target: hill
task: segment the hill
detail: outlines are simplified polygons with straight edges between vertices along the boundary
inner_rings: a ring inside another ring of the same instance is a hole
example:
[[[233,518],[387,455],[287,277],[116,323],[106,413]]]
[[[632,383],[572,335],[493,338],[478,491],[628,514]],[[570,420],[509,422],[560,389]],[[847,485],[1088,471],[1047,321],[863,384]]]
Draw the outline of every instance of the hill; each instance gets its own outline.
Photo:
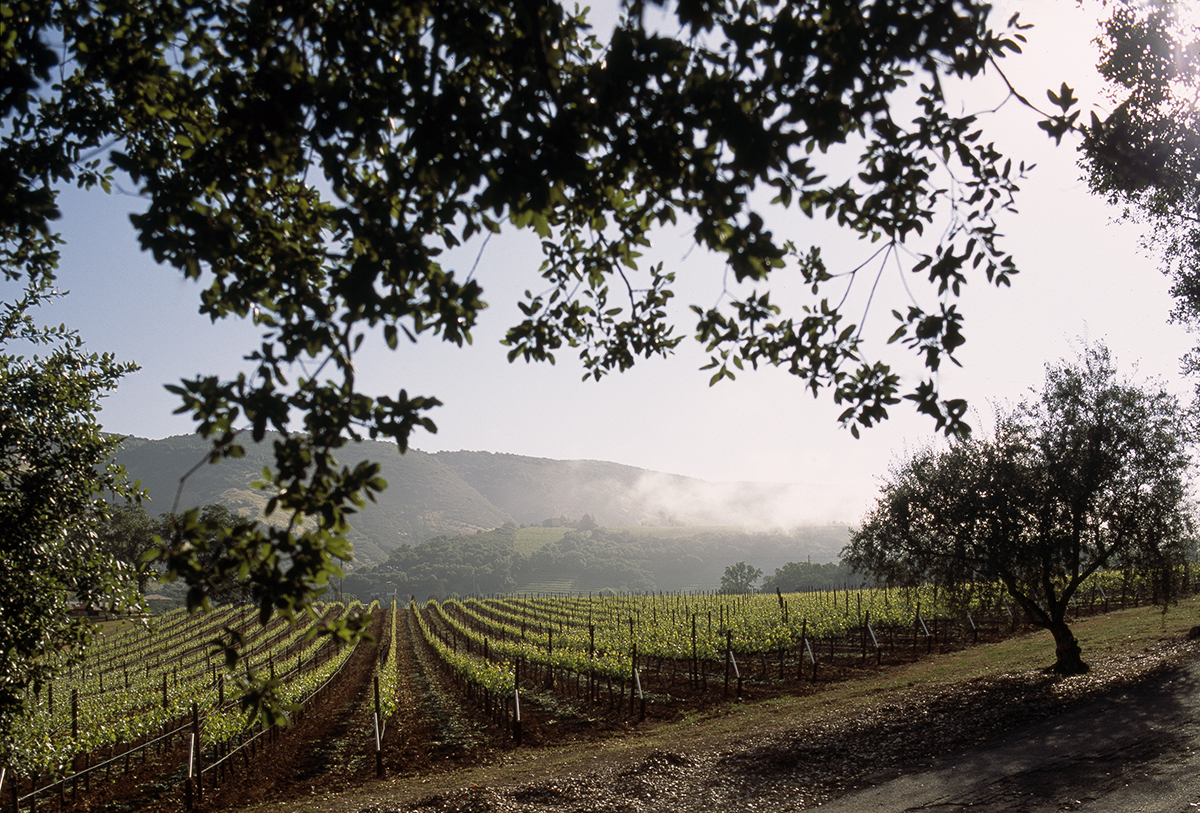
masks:
[[[418,545],[435,537],[469,535],[505,525],[567,525],[589,515],[596,525],[634,529],[640,526],[673,526],[675,536],[694,539],[713,526],[785,526],[781,506],[796,513],[805,507],[788,484],[714,483],[603,461],[568,461],[471,451],[429,453],[413,450],[401,455],[393,444],[366,440],[351,446],[341,463],[351,466],[366,458],[380,463],[389,488],[351,521],[358,566],[382,564],[398,547]],[[271,463],[271,435],[261,444],[247,443],[245,457],[204,464],[208,445],[199,435],[185,435],[156,440],[126,438],[116,458],[147,491],[151,501],[146,509],[153,515],[172,511],[179,496],[179,510],[218,502],[246,515],[259,515],[269,496],[252,486]],[[844,540],[844,526],[836,527],[834,541],[823,539],[801,550],[789,546],[790,561],[810,556],[819,562],[834,559]],[[708,584],[715,561],[693,577]],[[757,565],[770,572],[774,557]],[[649,533],[656,538],[671,536],[662,530]]]
[[[365,458],[378,462],[388,486],[378,503],[369,505],[352,520],[353,531],[350,535],[359,563],[382,562],[398,545],[416,544],[439,534],[461,534],[498,527],[512,519],[434,457],[415,450],[401,456],[394,445],[370,441],[358,444],[343,463],[351,466]],[[157,440],[133,438],[126,440],[116,460],[125,466],[131,478],[139,479],[152,500],[147,509],[152,515],[171,511],[179,492],[179,510],[218,502],[247,515],[260,515],[269,495],[253,488],[253,483],[261,478],[262,469],[273,462],[269,438],[261,444],[247,444],[244,458],[224,460],[215,465],[203,464],[208,448],[207,442],[194,434]]]

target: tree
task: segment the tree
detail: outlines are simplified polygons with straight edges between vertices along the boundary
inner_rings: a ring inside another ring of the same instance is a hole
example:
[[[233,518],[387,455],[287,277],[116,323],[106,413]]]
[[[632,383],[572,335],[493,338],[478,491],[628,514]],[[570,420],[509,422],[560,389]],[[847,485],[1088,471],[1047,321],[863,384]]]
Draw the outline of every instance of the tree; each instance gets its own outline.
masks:
[[[238,514],[221,504],[210,504],[178,515],[167,512],[161,515],[155,523],[154,533],[161,539],[170,540],[186,538],[199,548],[194,557],[172,559],[174,566],[195,566],[196,570],[185,575],[184,581],[192,586],[193,594],[189,600],[197,603],[247,601],[257,598],[253,588],[252,567],[241,573],[238,566],[246,553],[235,540],[256,534],[257,521]],[[176,578],[184,574],[167,572],[167,578]]]
[[[112,505],[100,531],[100,544],[113,558],[129,565],[133,571],[139,592],[144,593],[154,572],[146,563],[144,556],[155,547],[155,524],[142,505],[129,501]]]
[[[1081,134],[1080,151],[1090,189],[1114,205],[1126,220],[1145,225],[1144,243],[1160,254],[1163,271],[1172,277],[1173,319],[1193,327],[1200,324],[1200,145],[1200,28],[1186,4],[1124,0],[1110,4],[1111,15],[1104,25],[1098,69],[1107,81],[1114,104],[1105,116],[1093,113],[1087,125],[1076,125],[1078,101],[1066,86],[1055,100],[1062,109],[1056,123],[1060,132],[1075,128]],[[1193,375],[1200,374],[1199,348],[1185,357],[1185,369]]]
[[[861,580],[854,577],[851,569],[843,563],[814,564],[810,562],[788,562],[765,579],[760,592],[771,593],[778,591],[788,593],[817,589],[828,590],[848,585],[854,586]]]
[[[958,441],[945,450],[927,449],[912,456],[894,471],[875,507],[852,535],[842,560],[890,585],[932,583],[962,592],[975,584],[999,581],[1033,622],[1053,633],[1057,658],[1053,668],[1061,674],[1078,674],[1088,669],[1065,617],[1072,598],[1086,578],[1108,566],[1164,567],[1182,561],[1191,529],[1187,506],[1190,459],[1186,448],[1190,428],[1175,399],[1160,389],[1119,379],[1106,348],[1087,348],[1076,363],[1049,366],[1040,396],[999,417],[994,437]]]
[[[99,512],[90,522],[82,523],[72,534],[91,538],[91,544],[98,552],[109,560],[120,565],[121,576],[136,586],[139,593],[145,593],[146,587],[153,573],[143,558],[155,545],[156,524],[138,502],[128,501],[98,505]],[[83,539],[72,541],[77,544],[83,544]]]
[[[965,340],[955,298],[968,279],[1007,286],[1017,266],[1000,242],[994,216],[1010,207],[1025,165],[995,149],[976,118],[945,98],[945,79],[977,77],[1022,41],[1019,25],[995,32],[984,2],[905,0],[836,6],[813,0],[773,3],[691,0],[664,9],[672,24],[648,25],[645,0],[628,0],[606,44],[592,32],[583,13],[553,0],[337,0],[265,3],[168,0],[97,4],[68,0],[15,0],[7,5],[0,43],[0,259],[7,274],[50,279],[54,262],[34,248],[59,238],[53,227],[61,185],[131,189],[145,204],[132,218],[142,249],[204,285],[199,310],[213,318],[246,318],[262,329],[254,373],[228,381],[200,376],[171,387],[212,445],[211,462],[243,454],[241,426],[257,441],[275,429],[275,464],[262,481],[276,525],[242,526],[219,566],[253,573],[260,619],[305,612],[353,553],[344,536],[352,513],[385,486],[375,465],[340,466],[336,454],[354,437],[391,438],[404,451],[414,430],[434,431],[432,395],[362,393],[354,355],[367,340],[468,342],[484,301],[481,283],[438,262],[445,250],[508,228],[531,230],[542,239],[541,279],[520,304],[525,317],[506,334],[511,359],[553,360],[565,347],[579,353],[588,377],[626,369],[640,357],[668,354],[683,340],[669,311],[675,271],[638,263],[654,227],[684,220],[698,248],[722,256],[739,288],[718,304],[694,305],[692,331],[709,352],[713,383],[764,363],[788,369],[814,393],[829,389],[854,433],[883,419],[905,398],[948,433],[965,433],[965,402],[939,394],[934,374]],[[905,384],[882,358],[868,357],[859,326],[847,318],[845,287],[902,264],[928,279],[937,305],[898,309],[894,338],[920,356],[929,377]],[[829,268],[817,247],[796,246],[768,226],[771,205],[830,220],[870,243],[864,263]],[[204,602],[203,533],[186,524],[162,551],[167,570],[193,582],[192,607]],[[814,294],[810,306],[784,314],[768,290],[773,273],[797,273]],[[859,152],[853,167],[823,157],[839,146]]]
[[[47,280],[29,282],[20,298],[3,306],[0,321],[0,654],[0,761],[9,756],[11,725],[37,689],[86,641],[92,626],[70,612],[75,601],[89,606],[118,608],[135,604],[138,597],[128,589],[132,566],[115,560],[99,542],[96,524],[109,513],[104,494],[129,495],[123,472],[110,461],[118,439],[103,434],[96,418],[100,400],[133,365],[117,363],[111,356],[87,353],[79,336],[68,329],[39,325],[33,316],[37,307],[57,295]]]
[[[747,564],[743,561],[726,567],[720,583],[720,592],[724,594],[745,594],[753,592],[754,585],[763,574],[761,570]]]

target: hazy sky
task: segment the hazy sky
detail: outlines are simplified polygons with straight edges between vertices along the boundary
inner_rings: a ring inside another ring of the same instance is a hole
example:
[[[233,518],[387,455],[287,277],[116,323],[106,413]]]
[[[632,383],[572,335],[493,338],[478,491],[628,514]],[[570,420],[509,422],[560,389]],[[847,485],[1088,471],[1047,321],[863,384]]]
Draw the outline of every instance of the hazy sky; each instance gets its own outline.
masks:
[[[538,291],[536,240],[509,234],[488,243],[476,272],[490,305],[475,333],[475,345],[462,350],[429,342],[366,353],[359,361],[360,384],[369,392],[435,395],[446,403],[433,414],[439,433],[414,435],[413,446],[426,451],[470,449],[565,459],[600,459],[715,481],[755,480],[798,483],[813,489],[793,507],[796,516],[854,522],[871,502],[880,477],[902,451],[923,445],[933,436],[933,423],[898,405],[889,421],[856,440],[834,422],[839,410],[826,395],[815,402],[801,381],[774,370],[750,371],[710,389],[702,349],[689,340],[672,359],[641,362],[633,371],[583,383],[579,363],[563,353],[557,365],[508,364],[499,341],[505,327],[517,320],[516,297],[527,287]],[[1011,289],[992,289],[980,277],[959,302],[967,318],[961,369],[947,369],[939,379],[945,397],[968,397],[977,413],[972,424],[986,427],[994,402],[1012,402],[1040,383],[1046,362],[1073,355],[1085,341],[1105,340],[1124,370],[1164,378],[1182,394],[1191,390],[1178,376],[1178,359],[1191,345],[1182,328],[1168,324],[1168,282],[1139,248],[1137,228],[1113,224],[1114,212],[1089,195],[1078,171],[1074,146],[1056,147],[1036,126],[1036,116],[1010,102],[996,116],[988,134],[1018,158],[1037,163],[1018,200],[1020,214],[1000,223],[1022,271]],[[192,431],[188,417],[171,415],[176,403],[162,385],[199,374],[231,375],[249,367],[239,359],[258,344],[250,325],[212,324],[196,314],[198,287],[139,253],[127,216],[140,202],[129,196],[69,192],[63,197],[66,246],[60,279],[71,295],[45,315],[78,327],[93,350],[108,350],[143,367],[106,400],[101,420],[109,431],[155,438]],[[1045,90],[1067,80],[1085,100],[1103,103],[1095,73],[1094,24],[1071,0],[1003,4],[1000,13],[1035,23],[1026,52],[1005,61],[1007,74],[1030,99],[1047,108]],[[689,303],[714,304],[722,292],[721,264],[688,247],[682,228],[658,237],[650,261],[661,260],[680,274],[678,313],[683,334],[690,336]],[[856,266],[872,249],[832,233],[794,211],[778,211],[771,225],[800,244],[821,243],[832,261]],[[908,297],[895,271],[884,275],[867,323],[868,334],[886,337],[895,328],[890,309],[906,307]],[[973,83],[964,97],[963,110],[988,111],[1005,98],[998,82]],[[446,263],[465,274],[479,251],[476,243]],[[774,296],[799,301],[800,289],[781,275]],[[893,353],[902,369],[919,373],[915,360]],[[928,308],[936,300],[916,284],[913,293]]]

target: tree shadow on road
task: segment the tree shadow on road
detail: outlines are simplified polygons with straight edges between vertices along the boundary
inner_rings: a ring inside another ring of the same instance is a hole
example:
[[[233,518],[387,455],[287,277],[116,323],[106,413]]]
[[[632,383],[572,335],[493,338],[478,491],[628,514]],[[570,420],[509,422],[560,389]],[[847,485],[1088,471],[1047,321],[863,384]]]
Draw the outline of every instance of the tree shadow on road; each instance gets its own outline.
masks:
[[[1174,668],[1137,681],[1095,674],[1065,679],[1034,671],[936,687],[916,687],[855,711],[849,720],[828,719],[800,731],[768,737],[719,760],[711,785],[743,786],[758,780],[766,791],[820,788],[834,796],[852,789],[878,785],[902,775],[922,774],[922,785],[934,797],[1003,810],[1036,810],[1022,801],[1088,797],[1092,789],[1122,783],[1121,776],[1180,747],[1200,731],[1200,667]],[[898,800],[897,810],[911,809],[913,800]]]
[[[963,782],[955,801],[1007,810],[1060,810],[1063,804],[1076,804],[1095,798],[1146,773],[1155,762],[1185,751],[1200,732],[1200,667],[1189,666],[1153,676],[1141,684],[1112,691],[1037,724],[1011,731],[957,759],[946,777]]]

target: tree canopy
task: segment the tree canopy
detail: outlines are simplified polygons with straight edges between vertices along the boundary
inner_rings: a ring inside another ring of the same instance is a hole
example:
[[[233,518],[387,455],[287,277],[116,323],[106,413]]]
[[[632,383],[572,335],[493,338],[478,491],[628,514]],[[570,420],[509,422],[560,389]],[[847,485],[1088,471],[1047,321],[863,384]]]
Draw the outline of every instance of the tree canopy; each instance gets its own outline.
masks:
[[[834,563],[788,562],[781,567],[775,569],[774,574],[765,579],[760,591],[766,593],[780,592],[789,593],[813,590],[827,590],[859,586],[863,580],[861,576],[856,576],[847,564],[841,561]]]
[[[91,545],[113,562],[120,563],[123,574],[136,584],[139,593],[144,593],[152,576],[156,575],[142,558],[155,547],[155,534],[164,535],[162,526],[150,518],[143,506],[132,500],[97,505],[102,513],[94,518],[94,522],[83,522],[73,533],[86,535],[92,540]]]
[[[742,561],[726,567],[720,583],[720,592],[726,594],[747,594],[753,592],[755,584],[763,574],[762,570],[752,566]]]
[[[1161,256],[1162,270],[1173,278],[1174,319],[1193,328],[1200,325],[1200,157],[1200,22],[1187,4],[1124,1],[1113,3],[1100,40],[1102,51],[1098,68],[1108,84],[1113,103],[1106,115],[1093,113],[1088,124],[1076,124],[1078,99],[1067,93],[1061,103],[1060,127],[1069,125],[1082,132],[1081,159],[1092,191],[1110,200],[1128,220],[1145,225],[1144,241]],[[1193,375],[1200,373],[1200,351],[1194,351],[1185,359],[1185,369]]]
[[[48,280],[30,281],[19,299],[0,308],[0,654],[0,758],[5,757],[11,724],[35,690],[63,664],[56,652],[69,656],[92,628],[70,610],[76,601],[87,607],[126,607],[136,605],[132,564],[113,556],[98,537],[98,525],[109,512],[105,496],[133,494],[121,470],[110,462],[118,438],[104,435],[95,416],[100,398],[115,387],[121,376],[135,368],[105,355],[86,353],[79,335],[65,328],[44,326],[36,320],[36,308],[56,295]]]
[[[1152,385],[1141,385],[1119,378],[1106,348],[1088,347],[1077,362],[1049,365],[1039,397],[998,416],[994,435],[958,441],[945,450],[927,448],[900,464],[888,480],[875,507],[852,535],[842,560],[889,585],[913,585],[932,582],[968,596],[975,584],[999,581],[1032,622],[1051,631],[1056,642],[1056,670],[1069,675],[1087,670],[1065,618],[1072,598],[1086,578],[1109,566],[1169,567],[1182,561],[1191,540],[1192,526],[1187,501],[1191,461],[1187,446],[1191,428],[1174,397]]]
[[[913,0],[859,3],[690,0],[660,9],[668,22],[651,26],[645,0],[626,1],[611,35],[590,29],[585,13],[553,0],[327,0],[318,3],[143,0],[98,4],[69,0],[13,0],[0,24],[0,261],[6,278],[52,279],[58,258],[57,197],[64,185],[130,189],[144,204],[132,217],[141,248],[203,286],[199,309],[213,319],[247,319],[261,329],[261,343],[246,354],[256,370],[231,380],[201,376],[172,386],[212,447],[211,461],[244,453],[238,431],[281,433],[262,484],[285,523],[245,526],[217,560],[230,573],[249,569],[261,618],[300,613],[350,556],[347,517],[385,486],[375,465],[342,466],[335,455],[354,437],[392,438],[403,452],[416,429],[434,431],[432,395],[362,392],[354,363],[363,341],[468,341],[484,302],[481,280],[439,261],[446,250],[510,227],[536,233],[544,253],[535,290],[521,298],[522,319],[506,334],[511,359],[549,360],[569,348],[592,378],[674,350],[685,334],[669,311],[676,270],[640,260],[656,226],[685,222],[697,247],[723,257],[731,279],[750,285],[713,303],[691,304],[690,332],[708,349],[714,382],[763,363],[787,369],[815,393],[829,390],[855,434],[906,398],[949,434],[965,432],[965,402],[939,394],[935,374],[966,340],[955,298],[968,281],[1007,286],[1018,267],[1001,242],[995,217],[1010,207],[1025,165],[995,148],[978,117],[946,99],[948,80],[976,78],[1022,41],[1019,24],[994,30],[985,2]],[[929,282],[934,306],[901,305],[893,338],[918,356],[927,376],[908,383],[864,346],[860,324],[846,310],[846,290],[897,264]],[[771,231],[771,207],[830,220],[869,244],[863,264],[830,268],[819,250]],[[198,566],[206,546],[199,526],[185,525],[169,542],[170,569],[202,585],[213,576]],[[782,312],[769,284],[781,272],[803,281],[813,300],[795,312]],[[839,150],[856,156],[849,163],[826,158]]]

